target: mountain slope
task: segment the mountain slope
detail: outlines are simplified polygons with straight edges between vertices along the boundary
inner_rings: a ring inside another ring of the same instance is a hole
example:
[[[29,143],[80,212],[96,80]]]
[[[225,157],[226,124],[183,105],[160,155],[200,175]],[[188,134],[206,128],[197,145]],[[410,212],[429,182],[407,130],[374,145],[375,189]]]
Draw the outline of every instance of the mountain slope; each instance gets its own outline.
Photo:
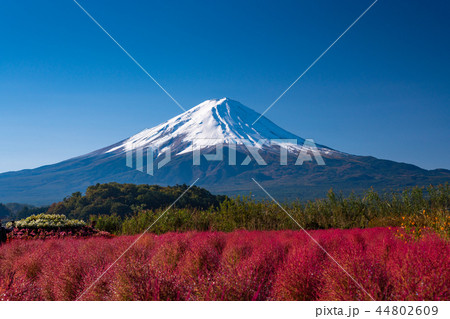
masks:
[[[318,165],[315,156],[311,156],[312,161],[306,161],[301,165],[294,165],[301,151],[308,151],[312,155],[310,146],[304,146],[305,140],[282,129],[263,116],[254,126],[250,125],[260,114],[237,102],[226,98],[206,101],[158,126],[143,131],[127,139],[94,152],[58,163],[34,169],[0,174],[0,202],[18,202],[34,204],[49,204],[77,191],[83,191],[90,185],[107,182],[159,184],[164,185],[189,184],[199,177],[197,185],[205,187],[212,191],[228,194],[247,194],[251,191],[257,195],[260,189],[252,182],[253,177],[280,199],[311,198],[324,195],[329,188],[346,191],[361,191],[372,186],[377,189],[396,189],[408,186],[435,184],[450,181],[450,170],[425,170],[413,165],[343,153],[322,145],[316,146],[326,165]],[[149,158],[157,166],[169,153],[172,157],[165,165],[155,169],[152,176],[148,174]],[[219,153],[219,145],[223,145],[223,160],[218,161],[208,160],[202,155]],[[143,150],[141,171],[137,170],[136,156],[139,149]],[[281,147],[288,149],[285,166],[280,161]],[[200,165],[193,165],[194,152],[201,152]],[[266,165],[257,164],[255,155],[256,150]],[[149,147],[155,150],[152,157],[145,152]],[[228,160],[235,154],[235,165]],[[282,139],[286,141],[273,141]]]

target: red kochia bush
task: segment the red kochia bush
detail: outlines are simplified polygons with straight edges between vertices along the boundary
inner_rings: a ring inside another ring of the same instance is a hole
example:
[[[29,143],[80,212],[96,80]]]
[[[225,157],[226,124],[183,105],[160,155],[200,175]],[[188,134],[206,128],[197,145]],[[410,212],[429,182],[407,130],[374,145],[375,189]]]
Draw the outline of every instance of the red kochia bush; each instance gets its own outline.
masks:
[[[81,227],[74,227],[70,228],[68,227],[55,229],[35,228],[16,228],[8,234],[8,240],[23,240],[46,239],[53,239],[71,237],[75,238],[92,237],[113,237],[110,233],[104,231],[100,231],[91,227],[87,226]]]
[[[79,239],[71,237],[62,239],[52,238],[44,240],[14,240],[0,247],[0,300],[75,300],[95,281],[95,285],[82,296],[82,300],[370,300],[370,296],[378,300],[449,300],[450,263],[448,242],[430,234],[417,241],[402,241],[394,236],[393,231],[382,228],[367,229],[310,231],[317,243],[301,231],[237,231],[230,233],[205,232],[169,233],[162,235],[147,234],[141,238],[100,280],[95,280],[136,240],[137,236],[122,236],[109,239],[101,237]],[[335,262],[339,263],[358,284],[353,281]]]

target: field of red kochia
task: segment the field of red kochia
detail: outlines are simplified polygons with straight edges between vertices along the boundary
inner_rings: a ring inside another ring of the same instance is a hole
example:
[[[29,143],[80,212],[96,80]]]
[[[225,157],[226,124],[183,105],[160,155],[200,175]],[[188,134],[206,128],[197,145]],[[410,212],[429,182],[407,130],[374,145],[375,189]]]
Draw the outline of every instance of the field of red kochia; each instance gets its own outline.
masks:
[[[167,233],[159,236],[150,234],[144,236],[88,291],[82,296],[81,300],[370,300],[369,293],[375,300],[450,300],[450,270],[448,242],[430,234],[419,240],[403,241],[394,236],[394,231],[383,228],[338,230],[320,230],[309,232],[322,246],[364,289],[360,288],[353,280],[302,231],[237,231],[229,233],[205,232]],[[129,246],[138,237],[134,236],[122,236],[110,239],[104,238],[77,239],[17,240],[0,247],[0,300],[76,300]]]

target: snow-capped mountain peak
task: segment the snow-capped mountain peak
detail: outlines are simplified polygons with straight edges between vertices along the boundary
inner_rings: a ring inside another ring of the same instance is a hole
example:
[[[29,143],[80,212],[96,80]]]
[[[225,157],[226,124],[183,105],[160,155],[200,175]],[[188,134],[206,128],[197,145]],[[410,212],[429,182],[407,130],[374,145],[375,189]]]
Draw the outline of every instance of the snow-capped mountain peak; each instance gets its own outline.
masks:
[[[195,149],[209,147],[218,144],[235,144],[240,145],[245,144],[253,147],[262,148],[261,141],[267,141],[285,139],[296,140],[297,143],[286,142],[284,146],[293,150],[299,150],[303,144],[303,139],[281,128],[269,120],[263,117],[252,126],[253,122],[258,118],[260,114],[238,102],[227,98],[207,100],[179,115],[159,125],[141,132],[106,151],[107,153],[121,151],[125,152],[132,149],[150,147],[161,150],[170,145],[177,154],[189,152]]]

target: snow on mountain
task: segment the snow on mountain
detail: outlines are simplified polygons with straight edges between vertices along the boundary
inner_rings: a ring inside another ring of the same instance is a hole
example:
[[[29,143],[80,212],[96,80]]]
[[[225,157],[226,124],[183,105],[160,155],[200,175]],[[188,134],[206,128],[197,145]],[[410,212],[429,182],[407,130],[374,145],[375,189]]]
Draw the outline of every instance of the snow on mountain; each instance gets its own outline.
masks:
[[[305,140],[281,128],[263,116],[252,126],[253,122],[261,115],[236,101],[227,98],[207,100],[183,113],[159,125],[141,132],[129,138],[122,143],[106,150],[106,153],[115,152],[124,152],[138,148],[152,147],[163,152],[169,145],[176,154],[181,154],[202,148],[202,149],[219,144],[234,144],[241,145],[245,143],[247,147],[254,147],[260,149],[270,146],[270,141],[282,139],[290,139],[291,141],[278,142],[277,145],[281,145],[291,151],[300,151]],[[320,151],[326,154],[336,151],[326,147],[317,145]]]

